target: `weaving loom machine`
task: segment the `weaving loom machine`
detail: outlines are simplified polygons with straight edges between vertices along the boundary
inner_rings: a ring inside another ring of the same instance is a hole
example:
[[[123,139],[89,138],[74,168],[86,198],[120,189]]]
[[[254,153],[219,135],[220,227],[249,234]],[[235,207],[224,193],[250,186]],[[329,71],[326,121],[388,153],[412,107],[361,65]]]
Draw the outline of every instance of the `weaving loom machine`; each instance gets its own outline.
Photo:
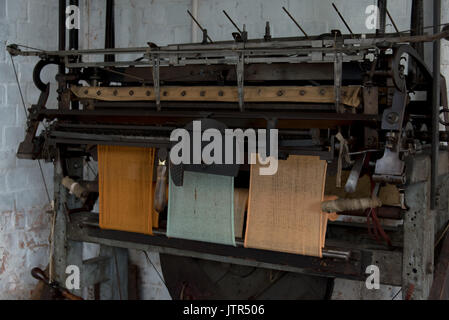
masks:
[[[264,39],[250,40],[244,28],[233,34],[234,41],[212,42],[203,28],[203,43],[160,46],[151,43],[141,48],[114,48],[113,5],[108,1],[106,32],[106,49],[79,50],[77,30],[70,30],[69,48],[66,52],[65,31],[60,34],[60,51],[26,51],[15,45],[7,47],[12,55],[40,57],[32,76],[41,93],[39,101],[29,109],[26,136],[18,150],[18,158],[51,161],[55,164],[55,191],[54,280],[64,284],[66,265],[82,265],[82,286],[100,284],[102,298],[122,298],[128,293],[110,289],[117,286],[127,288],[127,248],[150,250],[161,253],[162,266],[167,284],[173,297],[243,297],[207,282],[197,259],[315,276],[315,285],[323,287],[321,279],[338,277],[365,281],[367,265],[379,266],[381,283],[400,286],[415,299],[428,298],[434,271],[434,240],[448,221],[447,148],[440,147],[440,141],[449,141],[447,132],[438,130],[439,104],[431,98],[441,96],[441,104],[447,112],[445,80],[439,76],[439,62],[431,71],[422,58],[423,44],[447,37],[449,32],[437,29],[432,36],[424,34],[419,19],[411,21],[415,33],[385,34],[386,1],[379,1],[381,22],[376,34],[361,35],[355,34],[345,35],[336,29],[327,34],[291,38],[272,38],[268,22]],[[250,165],[227,166],[213,165],[173,167],[167,157],[173,143],[168,139],[173,129],[187,127],[193,120],[200,120],[208,128],[279,129],[279,163],[295,157],[313,157],[327,162],[326,195],[338,196],[340,203],[332,202],[329,212],[338,210],[339,219],[328,223],[325,244],[319,257],[244,247],[242,237],[235,239],[235,246],[166,237],[166,179],[180,179],[176,185],[182,187],[182,178],[193,172],[234,178],[234,186],[245,190],[249,188]],[[97,146],[153,148],[154,171],[151,190],[160,201],[159,221],[147,232],[132,232],[99,227],[99,215],[92,210],[99,195],[98,180],[84,181],[85,162],[98,159]],[[45,108],[51,87],[40,80],[40,73],[47,64],[58,64],[58,109]],[[82,261],[82,242],[101,243],[100,258]],[[424,94],[425,99],[409,98],[411,92]],[[223,271],[215,265],[209,268],[211,274]],[[45,129],[37,135],[39,123],[45,123]],[[240,287],[244,281],[242,276],[233,286]],[[284,293],[276,296],[287,298],[298,298]],[[367,199],[380,201],[361,205]],[[64,12],[62,8],[61,27],[63,31]],[[215,289],[229,294],[216,294]],[[138,57],[127,61],[124,57]]]

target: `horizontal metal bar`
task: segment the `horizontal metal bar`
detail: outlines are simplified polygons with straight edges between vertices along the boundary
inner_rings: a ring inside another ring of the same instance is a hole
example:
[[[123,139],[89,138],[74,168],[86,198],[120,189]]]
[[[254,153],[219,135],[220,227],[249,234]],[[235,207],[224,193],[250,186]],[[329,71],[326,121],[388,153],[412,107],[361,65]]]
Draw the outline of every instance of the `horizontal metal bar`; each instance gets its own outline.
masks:
[[[323,257],[328,258],[335,258],[347,260],[350,258],[351,252],[346,250],[346,251],[337,250],[324,248],[322,251]],[[91,221],[83,221],[78,224],[78,226],[84,226],[96,228],[99,228],[99,222]],[[153,230],[153,235],[167,238],[166,231],[160,230]],[[244,242],[240,239],[236,238],[235,241],[237,247],[244,247]],[[93,213],[94,215],[98,215],[97,213]]]
[[[137,66],[135,65],[144,66],[149,66],[152,64],[147,61],[117,61],[113,62],[89,62],[71,63],[67,63],[64,65],[68,68],[76,68],[93,67],[97,67],[101,66],[106,67],[127,66]]]
[[[269,42],[259,41],[250,41],[245,43],[227,42],[218,42],[206,45],[190,44],[170,45],[163,47],[152,48],[148,47],[121,48],[103,49],[74,50],[66,51],[23,51],[9,47],[10,52],[17,55],[28,56],[60,56],[93,55],[116,54],[145,53],[155,52],[160,55],[163,54],[181,53],[185,54],[189,53],[212,52],[217,51],[221,53],[227,50],[232,53],[250,50],[279,50],[279,48],[284,48],[288,49],[296,47],[311,47],[314,40],[304,40],[300,41],[292,40],[281,40],[273,39]],[[341,51],[352,50],[360,50],[374,48],[376,44],[382,43],[421,42],[429,42],[449,36],[449,31],[445,31],[432,35],[410,36],[373,38],[365,38],[367,39],[358,38],[355,34],[353,39],[344,39],[346,45],[358,45],[357,47],[351,48],[342,48],[336,49]],[[336,51],[335,47],[331,48],[313,48],[313,50]],[[331,45],[335,40],[319,40],[324,44]],[[310,48],[304,49],[310,51]]]
[[[268,119],[272,118],[283,119],[312,120],[362,121],[375,122],[380,121],[380,115],[354,114],[340,114],[328,112],[329,113],[299,112],[270,112],[266,111],[260,112],[247,112],[213,111],[197,111],[193,112],[181,111],[161,111],[161,112],[149,110],[136,111],[131,110],[63,110],[46,109],[39,112],[39,116],[49,119],[53,119],[63,117],[71,117],[75,116],[90,117],[102,116],[117,117],[178,117],[185,118],[200,117],[221,118],[256,119]]]
[[[215,261],[277,270],[329,277],[337,277],[364,281],[366,277],[365,270],[368,265],[375,264],[382,270],[380,280],[382,284],[401,285],[401,273],[395,272],[401,268],[402,254],[399,250],[391,251],[381,248],[377,249],[367,244],[359,246],[359,242],[332,241],[332,246],[326,248],[326,257],[321,258],[247,248],[230,246],[164,237],[155,235],[151,236],[126,232],[100,229],[96,226],[98,215],[84,212],[73,214],[68,225],[67,236],[69,240],[97,243],[117,247],[144,250],[174,255],[190,257]],[[351,251],[349,260],[340,259],[340,252]],[[93,222],[93,227],[88,225]]]

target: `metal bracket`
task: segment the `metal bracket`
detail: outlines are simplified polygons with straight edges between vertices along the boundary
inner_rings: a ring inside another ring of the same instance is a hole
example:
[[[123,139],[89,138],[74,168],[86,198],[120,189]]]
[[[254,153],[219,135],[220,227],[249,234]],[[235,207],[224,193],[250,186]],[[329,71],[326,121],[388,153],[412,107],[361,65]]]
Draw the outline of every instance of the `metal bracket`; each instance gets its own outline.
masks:
[[[340,52],[336,52],[335,54],[334,67],[334,86],[335,104],[335,108],[337,112],[342,112],[340,105],[341,99],[341,94],[342,76],[343,62],[342,53]]]
[[[385,151],[384,156],[376,162],[375,173],[373,176],[373,180],[376,182],[384,182],[396,184],[403,184],[406,182],[404,173],[405,165],[404,161],[400,160],[399,156],[399,152],[396,150],[392,150],[386,147]]]
[[[49,90],[50,86],[48,83],[45,90],[41,92],[38,103],[30,108],[30,113],[28,114],[26,135],[24,139],[20,144],[17,153],[17,157],[21,159],[37,159],[42,150],[42,146],[36,138],[36,134],[40,123],[39,117],[39,111],[44,110],[49,96]]]
[[[401,131],[407,102],[407,92],[400,92],[399,90],[395,90],[391,107],[386,109],[383,114],[382,121],[382,127],[381,125],[382,130],[386,130]]]
[[[407,92],[405,87],[403,91],[395,90],[393,98],[392,107],[385,110],[383,114],[381,129],[390,131],[389,136],[387,133],[387,143],[383,157],[376,162],[375,174],[373,176],[373,180],[380,182],[382,181],[397,184],[403,184],[406,182],[404,173],[405,165],[404,161],[399,158],[399,151],[401,143],[401,135],[405,111],[407,103]]]
[[[239,53],[236,67],[237,77],[238,92],[239,100],[239,105],[240,111],[244,112],[244,53]]]
[[[158,54],[152,54],[151,56],[153,64],[153,79],[155,95],[157,110],[161,112],[160,95],[160,59]]]

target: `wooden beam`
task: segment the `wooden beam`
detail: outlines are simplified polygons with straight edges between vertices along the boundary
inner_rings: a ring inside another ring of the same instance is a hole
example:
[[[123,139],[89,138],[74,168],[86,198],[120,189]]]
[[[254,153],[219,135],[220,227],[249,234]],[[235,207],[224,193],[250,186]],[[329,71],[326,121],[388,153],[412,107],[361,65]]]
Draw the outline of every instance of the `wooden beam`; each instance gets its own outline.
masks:
[[[334,86],[248,86],[244,88],[244,102],[281,102],[324,103],[335,103]],[[160,97],[161,101],[168,101],[231,102],[238,102],[238,87],[226,86],[163,86],[160,89]],[[146,86],[138,87],[94,87],[72,86],[71,90],[76,97],[80,99],[91,99],[105,101],[155,101],[154,88]],[[342,96],[342,103],[352,107],[358,107],[361,102],[361,86],[346,86],[341,88]]]

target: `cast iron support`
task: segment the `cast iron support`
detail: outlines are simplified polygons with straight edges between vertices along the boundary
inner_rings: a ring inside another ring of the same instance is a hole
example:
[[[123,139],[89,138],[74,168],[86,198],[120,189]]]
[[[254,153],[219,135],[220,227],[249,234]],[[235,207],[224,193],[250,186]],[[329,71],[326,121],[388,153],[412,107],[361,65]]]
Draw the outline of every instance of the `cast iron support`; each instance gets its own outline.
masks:
[[[114,4],[114,0],[107,0],[106,7],[106,18],[105,41],[105,47],[106,49],[115,48],[115,22],[114,13],[115,9]],[[115,56],[113,55],[105,55],[105,62],[114,62],[115,60]]]
[[[83,204],[73,195],[69,194],[69,192],[61,183],[62,179],[66,174],[72,177],[83,177],[83,158],[76,158],[62,159],[59,154],[55,163],[54,188],[56,219],[53,244],[54,254],[52,268],[51,281],[56,281],[61,286],[68,289],[74,294],[78,296],[83,296],[84,289],[95,286],[99,291],[97,296],[102,300],[127,300],[128,296],[128,250],[123,248],[117,248],[105,245],[100,245],[99,257],[83,260],[83,241],[77,241],[68,239],[67,234],[70,228],[71,218],[69,213],[70,209],[78,208]],[[75,289],[67,288],[66,281],[69,275],[73,275],[73,269],[67,269],[68,266],[74,266],[79,268],[80,285],[79,289]]]
[[[69,50],[78,50],[79,48],[79,30],[75,28],[73,28],[69,30]],[[79,102],[77,101],[72,101],[71,104],[73,110],[78,110],[79,108]],[[70,5],[73,5],[78,7],[79,9],[79,0],[70,0]]]

